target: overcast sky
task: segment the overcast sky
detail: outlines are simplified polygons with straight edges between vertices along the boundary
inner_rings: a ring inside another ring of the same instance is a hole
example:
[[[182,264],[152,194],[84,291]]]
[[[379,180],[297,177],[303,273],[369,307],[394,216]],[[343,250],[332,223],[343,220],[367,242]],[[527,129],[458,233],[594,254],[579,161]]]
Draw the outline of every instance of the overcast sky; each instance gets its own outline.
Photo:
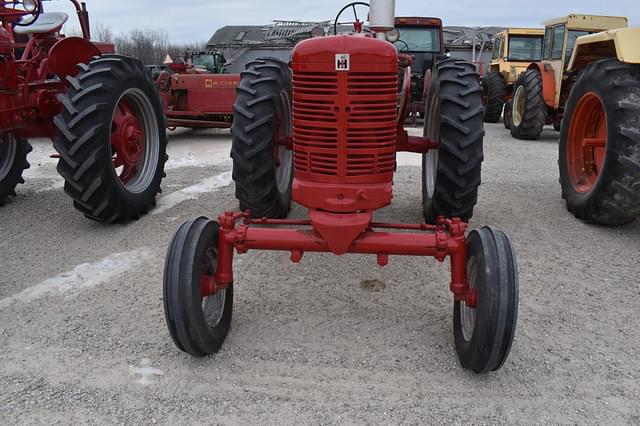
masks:
[[[274,20],[292,20],[319,21],[333,19],[338,10],[349,1],[342,0],[282,0],[278,1],[254,0],[86,0],[92,22],[99,21],[111,27],[116,35],[134,29],[164,29],[174,43],[207,41],[217,29],[226,25],[267,24]],[[571,12],[625,16],[629,17],[631,26],[640,26],[640,0],[401,0],[396,0],[396,15],[441,17],[445,25],[484,26],[536,26],[548,19],[565,15]],[[69,0],[56,0],[45,3],[45,10],[71,10]],[[75,25],[75,16],[70,16],[71,25]]]

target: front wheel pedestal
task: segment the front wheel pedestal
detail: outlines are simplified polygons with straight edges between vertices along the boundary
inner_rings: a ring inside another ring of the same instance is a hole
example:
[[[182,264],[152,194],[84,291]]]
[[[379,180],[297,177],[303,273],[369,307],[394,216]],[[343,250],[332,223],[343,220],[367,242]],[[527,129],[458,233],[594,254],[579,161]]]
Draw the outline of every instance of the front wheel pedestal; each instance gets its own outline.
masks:
[[[517,268],[514,253],[508,238],[503,232],[488,228],[471,231],[465,239],[466,224],[457,218],[450,220],[439,217],[436,225],[371,223],[350,243],[347,253],[374,254],[380,266],[385,266],[392,255],[431,256],[442,262],[449,256],[451,263],[451,290],[454,296],[454,333],[457,352],[463,367],[479,373],[498,370],[503,364],[509,353],[515,330],[518,300]],[[253,219],[246,213],[225,212],[219,219],[219,223],[201,217],[183,224],[172,239],[166,260],[164,283],[164,303],[166,320],[171,335],[178,348],[194,356],[204,356],[218,351],[229,331],[231,319],[233,291],[233,252],[244,253],[252,249],[290,251],[292,263],[301,262],[305,252],[337,252],[333,233],[327,233],[327,240],[318,231],[311,215],[312,220]],[[389,229],[404,230],[394,233]]]

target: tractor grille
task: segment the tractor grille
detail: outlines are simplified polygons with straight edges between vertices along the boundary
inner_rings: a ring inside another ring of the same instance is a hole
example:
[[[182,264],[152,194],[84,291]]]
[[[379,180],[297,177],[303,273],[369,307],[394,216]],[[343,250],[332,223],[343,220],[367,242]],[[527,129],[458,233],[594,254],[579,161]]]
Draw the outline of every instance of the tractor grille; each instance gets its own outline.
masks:
[[[396,122],[397,106],[397,73],[374,73],[356,72],[326,73],[296,72],[293,77],[294,159],[296,175],[327,182],[350,183],[380,181],[388,180],[395,167]]]

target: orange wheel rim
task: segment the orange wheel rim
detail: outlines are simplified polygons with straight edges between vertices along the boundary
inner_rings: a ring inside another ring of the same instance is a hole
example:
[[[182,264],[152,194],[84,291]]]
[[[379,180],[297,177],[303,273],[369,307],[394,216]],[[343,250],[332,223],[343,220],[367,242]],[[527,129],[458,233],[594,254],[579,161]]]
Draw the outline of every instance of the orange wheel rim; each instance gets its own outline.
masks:
[[[601,171],[606,153],[607,133],[607,122],[603,102],[595,92],[588,92],[578,101],[572,117],[567,138],[567,151],[568,173],[572,186],[577,192],[584,193],[589,192],[594,186]]]

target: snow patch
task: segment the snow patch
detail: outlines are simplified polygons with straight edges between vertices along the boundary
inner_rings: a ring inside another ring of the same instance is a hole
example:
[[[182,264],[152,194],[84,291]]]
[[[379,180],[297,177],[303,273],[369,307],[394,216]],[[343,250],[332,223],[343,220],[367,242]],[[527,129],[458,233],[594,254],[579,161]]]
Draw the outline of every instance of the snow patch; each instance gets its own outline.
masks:
[[[197,199],[203,194],[214,192],[216,190],[230,185],[232,181],[232,177],[231,170],[218,175],[205,179],[192,186],[186,187],[178,191],[172,193],[160,199],[159,200],[156,208],[152,211],[152,215],[156,215],[166,211],[178,204],[188,200]]]
[[[0,310],[15,304],[25,304],[44,297],[60,295],[70,291],[95,287],[108,282],[115,277],[124,273],[133,267],[140,265],[153,258],[152,253],[148,250],[137,250],[113,254],[96,262],[80,264],[70,271],[57,275],[7,298],[0,300]]]

